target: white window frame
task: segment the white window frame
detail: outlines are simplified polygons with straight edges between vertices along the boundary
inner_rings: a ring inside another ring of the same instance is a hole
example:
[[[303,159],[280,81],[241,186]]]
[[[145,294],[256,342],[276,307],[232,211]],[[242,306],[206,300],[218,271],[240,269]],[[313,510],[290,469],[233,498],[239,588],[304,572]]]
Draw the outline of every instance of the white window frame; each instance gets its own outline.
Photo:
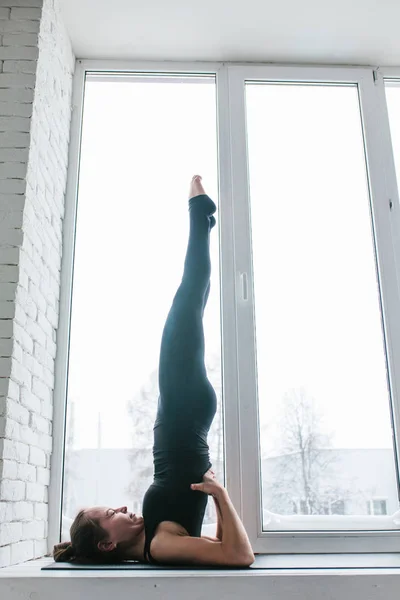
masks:
[[[364,131],[365,152],[372,210],[375,228],[377,259],[379,269],[393,407],[395,431],[400,432],[399,396],[397,389],[400,384],[400,319],[399,272],[396,268],[396,256],[400,257],[399,248],[395,249],[392,231],[393,216],[396,216],[396,231],[398,226],[398,195],[392,156],[390,134],[382,79],[370,68],[266,66],[228,66],[231,127],[232,171],[236,269],[238,289],[242,278],[247,280],[246,299],[237,298],[237,324],[241,461],[247,467],[241,471],[242,518],[256,552],[285,553],[396,551],[400,550],[400,532],[394,531],[293,531],[296,522],[304,528],[309,518],[315,522],[315,517],[292,517],[292,528],[286,532],[262,532],[261,485],[257,396],[254,305],[250,231],[249,188],[245,110],[245,81],[339,83],[357,84]],[[343,529],[355,519],[348,517],[343,519]],[[392,210],[388,207],[391,199]],[[286,523],[285,530],[291,526]]]
[[[243,65],[214,63],[161,63],[78,60],[75,74],[67,191],[64,222],[59,327],[58,331],[53,426],[53,449],[49,498],[49,550],[60,540],[63,460],[64,453],[70,321],[84,88],[86,72],[122,73],[209,74],[216,76],[217,94],[221,271],[221,308],[223,347],[222,365],[224,377],[225,456],[226,484],[234,504],[242,518],[256,553],[400,552],[400,531],[293,531],[293,524],[278,532],[262,532],[259,441],[252,273],[244,86],[248,80],[348,83],[358,84],[365,139],[371,201],[376,234],[377,254],[380,276],[395,430],[398,451],[400,430],[399,388],[400,384],[400,235],[399,203],[382,74],[369,68]]]
[[[388,179],[389,191],[393,188],[393,184],[398,190],[393,149],[391,143],[388,112],[385,93],[385,80],[391,81],[396,80],[400,86],[400,67],[384,67],[379,68],[375,71],[379,89],[379,101],[385,117],[385,121],[382,135],[389,138],[385,147],[386,151],[390,147],[386,157],[388,169]],[[396,196],[395,210],[392,215],[391,226],[391,230],[395,259],[397,263],[397,273],[400,273],[400,213],[398,205],[398,196]],[[397,441],[400,447],[400,430],[398,427],[397,432]],[[400,278],[398,278],[399,292],[400,294]],[[400,384],[398,381],[397,385],[400,389]]]

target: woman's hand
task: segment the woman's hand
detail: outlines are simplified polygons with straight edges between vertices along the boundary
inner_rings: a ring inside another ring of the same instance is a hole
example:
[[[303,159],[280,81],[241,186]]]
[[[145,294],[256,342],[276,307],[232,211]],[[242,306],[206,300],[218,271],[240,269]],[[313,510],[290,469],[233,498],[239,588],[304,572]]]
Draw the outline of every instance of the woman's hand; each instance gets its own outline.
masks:
[[[206,494],[214,496],[218,495],[224,488],[216,479],[215,473],[211,470],[208,470],[203,477],[203,482],[201,483],[192,484],[191,489],[196,491],[200,491]]]

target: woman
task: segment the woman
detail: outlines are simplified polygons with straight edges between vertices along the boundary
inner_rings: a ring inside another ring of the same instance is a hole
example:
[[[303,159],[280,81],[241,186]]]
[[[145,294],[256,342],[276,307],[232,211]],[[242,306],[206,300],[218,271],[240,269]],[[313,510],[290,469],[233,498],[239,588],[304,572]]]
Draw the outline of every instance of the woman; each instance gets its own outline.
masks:
[[[216,395],[207,377],[204,361],[204,336],[202,319],[209,292],[211,267],[209,245],[210,230],[215,224],[215,204],[205,193],[199,176],[194,176],[191,183],[189,199],[190,231],[182,281],[176,294],[164,328],[161,345],[159,372],[160,394],[154,432],[154,481],[147,491],[143,501],[143,518],[128,512],[126,506],[115,509],[103,507],[85,509],[78,514],[71,528],[71,542],[54,546],[55,561],[69,561],[110,563],[128,559],[154,563],[177,564],[249,566],[255,559],[245,530],[223,486],[218,483],[210,467],[207,435],[216,411]],[[207,503],[207,495],[213,495],[219,521],[215,538],[201,536],[201,527]]]

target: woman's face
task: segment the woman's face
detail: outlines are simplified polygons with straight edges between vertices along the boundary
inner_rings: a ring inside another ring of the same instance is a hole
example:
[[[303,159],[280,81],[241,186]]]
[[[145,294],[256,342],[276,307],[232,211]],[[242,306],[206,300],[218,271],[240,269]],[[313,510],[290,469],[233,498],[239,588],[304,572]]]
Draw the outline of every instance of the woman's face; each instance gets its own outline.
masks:
[[[128,545],[135,542],[144,529],[144,518],[128,511],[126,506],[117,508],[99,507],[88,509],[85,512],[89,518],[96,519],[101,527],[108,533],[108,542],[111,542],[113,547],[119,544]]]

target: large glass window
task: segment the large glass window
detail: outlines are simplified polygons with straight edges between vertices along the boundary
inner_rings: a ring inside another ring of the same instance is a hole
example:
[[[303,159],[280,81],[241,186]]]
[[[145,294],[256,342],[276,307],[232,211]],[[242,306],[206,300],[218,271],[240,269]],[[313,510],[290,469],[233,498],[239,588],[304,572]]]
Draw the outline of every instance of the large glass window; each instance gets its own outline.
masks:
[[[188,187],[193,174],[202,173],[208,193],[217,201],[217,154],[215,77],[139,77],[131,76],[99,77],[88,75],[85,88],[72,306],[67,408],[67,439],[65,457],[63,507],[63,536],[68,539],[70,522],[80,508],[93,505],[129,506],[140,513],[143,496],[152,479],[152,430],[158,398],[158,361],[162,329],[175,292],[181,279],[188,234]],[[206,363],[209,377],[217,392],[219,405],[209,439],[214,469],[223,482],[223,462],[221,359],[219,281],[219,244],[217,227],[211,241],[212,271],[211,293],[205,315]],[[216,522],[211,503],[204,523]]]
[[[80,166],[77,184],[77,211],[71,316],[63,316],[70,326],[69,366],[67,375],[67,420],[62,507],[63,538],[78,508],[93,505],[128,506],[140,513],[143,495],[152,480],[152,429],[158,399],[157,368],[162,328],[181,276],[188,234],[187,196],[190,177],[201,172],[209,193],[219,203],[218,230],[212,235],[212,290],[205,316],[206,366],[220,404],[209,439],[212,463],[243,519],[255,552],[391,552],[400,551],[398,459],[400,408],[396,392],[400,387],[400,296],[395,224],[387,199],[396,196],[395,177],[381,157],[389,155],[387,115],[381,104],[383,82],[370,69],[217,65],[211,75],[188,73],[86,72],[84,95]],[[388,81],[386,91],[395,161],[400,153],[400,133],[397,83]],[[210,501],[204,525],[209,535],[217,519]],[[222,412],[222,370],[225,394]]]
[[[280,529],[280,521],[273,513],[284,515],[367,515],[365,498],[389,489],[388,508],[393,513],[398,505],[385,351],[368,187],[357,85],[294,85],[249,83],[246,90],[257,344],[257,366],[262,470],[263,524],[265,529]],[[313,528],[313,522],[304,521],[293,527]],[[332,526],[327,517],[325,527]]]

